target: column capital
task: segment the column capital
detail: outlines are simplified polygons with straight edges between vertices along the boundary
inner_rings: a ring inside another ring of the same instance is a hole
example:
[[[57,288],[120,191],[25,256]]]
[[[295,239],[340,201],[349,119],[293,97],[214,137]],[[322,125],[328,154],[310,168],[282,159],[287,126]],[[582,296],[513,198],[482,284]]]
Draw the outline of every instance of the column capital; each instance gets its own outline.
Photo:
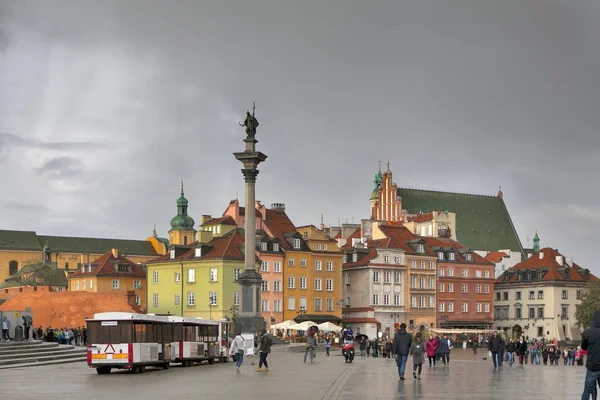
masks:
[[[249,169],[243,168],[245,169],[241,169],[243,175],[246,183],[254,183],[256,182],[256,178],[259,173],[259,170],[255,168],[247,168]]]

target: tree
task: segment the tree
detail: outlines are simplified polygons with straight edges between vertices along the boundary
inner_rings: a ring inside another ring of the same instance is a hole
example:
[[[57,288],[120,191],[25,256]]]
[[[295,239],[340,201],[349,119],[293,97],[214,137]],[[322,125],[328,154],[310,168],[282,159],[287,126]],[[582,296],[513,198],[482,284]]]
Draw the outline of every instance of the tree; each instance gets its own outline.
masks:
[[[589,287],[583,290],[581,294],[581,304],[577,305],[575,316],[577,326],[581,328],[586,328],[590,327],[593,313],[596,311],[600,311],[600,283],[596,282]]]

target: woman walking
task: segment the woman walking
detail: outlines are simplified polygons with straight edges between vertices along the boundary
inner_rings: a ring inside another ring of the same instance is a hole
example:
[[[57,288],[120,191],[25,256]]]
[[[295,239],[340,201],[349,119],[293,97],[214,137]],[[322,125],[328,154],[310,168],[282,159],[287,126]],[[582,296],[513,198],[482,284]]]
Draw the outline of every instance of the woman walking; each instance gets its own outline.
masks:
[[[516,347],[516,352],[519,359],[519,362],[520,366],[524,366],[524,358],[528,351],[527,346],[527,344],[523,337],[521,336],[518,341]]]
[[[429,339],[426,343],[426,352],[429,362],[429,367],[434,366],[435,366],[436,361],[436,357],[437,351],[439,344],[438,342],[433,335],[434,334],[430,334]]]
[[[413,341],[410,350],[409,354],[413,356],[413,375],[414,379],[419,379],[420,381],[420,377],[422,370],[422,366],[424,358],[425,350],[424,346],[421,340],[421,335],[419,332],[415,337],[415,341]]]
[[[240,333],[237,333],[232,343],[229,351],[229,355],[232,356],[236,364],[236,372],[240,373],[240,369],[247,349],[246,344],[243,338]]]
[[[264,372],[268,372],[269,370],[267,361],[267,357],[271,350],[272,342],[271,338],[266,334],[266,330],[263,329],[260,336],[258,340],[259,352],[259,365],[255,372],[261,372],[262,365],[264,365]]]

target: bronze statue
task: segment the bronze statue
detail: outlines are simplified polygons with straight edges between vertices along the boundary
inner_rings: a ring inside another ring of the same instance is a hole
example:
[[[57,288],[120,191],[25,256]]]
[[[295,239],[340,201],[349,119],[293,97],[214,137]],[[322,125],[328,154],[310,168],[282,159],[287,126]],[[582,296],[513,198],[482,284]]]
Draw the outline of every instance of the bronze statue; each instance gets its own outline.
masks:
[[[254,115],[255,111],[255,105],[253,102],[253,111],[251,115],[249,111],[247,111],[247,115],[244,124],[239,123],[239,125],[243,127],[245,126],[246,128],[247,138],[254,139],[254,138],[256,134],[256,129],[259,125],[258,121],[255,117]]]

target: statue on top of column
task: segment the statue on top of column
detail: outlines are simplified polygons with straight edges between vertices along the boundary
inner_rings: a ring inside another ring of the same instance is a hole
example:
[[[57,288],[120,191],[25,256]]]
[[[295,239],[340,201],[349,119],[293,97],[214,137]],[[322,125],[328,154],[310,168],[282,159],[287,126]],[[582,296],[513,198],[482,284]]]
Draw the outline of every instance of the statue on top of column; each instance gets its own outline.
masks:
[[[245,120],[243,124],[239,122],[239,125],[243,127],[245,126],[246,128],[247,138],[250,139],[254,139],[254,138],[256,134],[256,130],[259,125],[258,121],[255,117],[255,103],[253,103],[253,111],[251,115],[249,111],[247,111],[247,115]]]

